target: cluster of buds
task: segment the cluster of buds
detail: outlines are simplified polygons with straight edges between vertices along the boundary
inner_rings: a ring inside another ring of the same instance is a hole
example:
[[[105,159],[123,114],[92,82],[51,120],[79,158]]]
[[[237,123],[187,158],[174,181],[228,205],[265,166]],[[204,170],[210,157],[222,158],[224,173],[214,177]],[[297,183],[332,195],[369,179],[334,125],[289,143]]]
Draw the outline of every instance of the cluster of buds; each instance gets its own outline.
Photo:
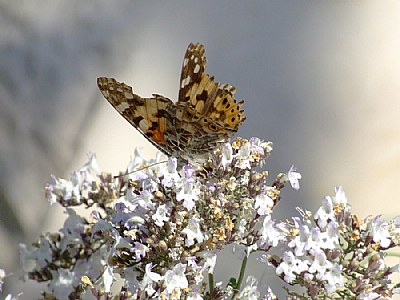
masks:
[[[68,180],[55,178],[45,187],[49,203],[63,205],[68,216],[59,233],[44,234],[30,247],[21,244],[21,260],[34,260],[36,266],[27,273],[30,279],[48,283],[48,290],[43,293],[43,299],[78,299],[88,291],[98,299],[277,299],[265,282],[261,286],[253,276],[243,279],[247,258],[254,252],[267,253],[261,258],[266,267],[274,269],[276,274],[286,283],[303,287],[302,293],[287,289],[288,296],[294,299],[376,299],[390,296],[397,291],[388,276],[398,271],[397,267],[389,268],[384,262],[385,250],[400,244],[400,224],[395,220],[387,222],[380,217],[361,221],[353,215],[342,188],[338,188],[334,197],[326,197],[321,208],[314,215],[300,210],[301,216],[285,222],[275,222],[271,215],[275,206],[281,201],[280,191],[288,183],[297,190],[301,176],[294,167],[270,180],[266,171],[261,170],[272,149],[272,143],[253,138],[248,140],[238,138],[231,144],[227,143],[210,155],[209,159],[200,164],[183,164],[174,158],[164,161],[161,155],[153,161],[145,161],[137,151],[126,171],[117,176],[101,173],[94,156],[90,154],[89,161]],[[226,286],[214,282],[214,270],[220,250],[231,244],[244,252],[239,278],[230,278]],[[90,217],[86,218],[77,214],[72,207],[83,206],[91,210]],[[111,290],[116,281],[120,281],[120,290]]]

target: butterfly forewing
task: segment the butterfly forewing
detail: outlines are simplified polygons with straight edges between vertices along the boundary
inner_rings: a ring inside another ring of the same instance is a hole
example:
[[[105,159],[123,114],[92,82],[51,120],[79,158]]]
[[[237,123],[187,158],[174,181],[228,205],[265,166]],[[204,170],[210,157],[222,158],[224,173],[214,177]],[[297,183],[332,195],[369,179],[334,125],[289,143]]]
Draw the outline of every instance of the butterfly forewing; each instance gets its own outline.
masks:
[[[168,98],[158,95],[153,95],[155,98],[143,98],[133,93],[132,88],[124,83],[121,83],[112,78],[101,77],[97,79],[98,86],[103,95],[116,110],[141,133],[160,149],[163,152],[168,155],[172,154],[163,146],[165,145],[164,134],[167,129],[167,120],[172,118],[170,109],[174,106],[173,102]]]

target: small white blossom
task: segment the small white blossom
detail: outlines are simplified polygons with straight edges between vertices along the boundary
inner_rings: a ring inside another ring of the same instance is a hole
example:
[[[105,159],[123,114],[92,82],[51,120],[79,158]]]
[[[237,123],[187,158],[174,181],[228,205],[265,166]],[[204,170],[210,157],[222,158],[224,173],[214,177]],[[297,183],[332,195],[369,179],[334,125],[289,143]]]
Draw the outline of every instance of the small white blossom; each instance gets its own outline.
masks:
[[[106,267],[105,265],[104,271],[102,275],[102,279],[105,292],[110,292],[112,284],[113,283],[115,279],[113,273],[113,268],[107,265]]]
[[[260,194],[256,196],[255,201],[255,208],[257,209],[257,213],[260,215],[263,215],[270,214],[272,210],[272,208],[274,204],[273,200],[265,194]]]
[[[143,278],[139,286],[141,289],[145,289],[153,284],[153,282],[160,282],[163,278],[163,276],[151,271],[152,267],[152,265],[151,263],[147,263],[145,267],[145,273]]]
[[[198,243],[202,243],[204,239],[204,236],[202,232],[201,232],[199,220],[195,217],[194,217],[190,219],[188,224],[182,231],[182,233],[186,234],[187,237],[185,241],[185,245],[187,246],[191,246],[195,243],[194,240],[197,240]]]
[[[276,269],[276,273],[279,275],[284,274],[284,279],[287,283],[291,283],[296,277],[296,274],[300,274],[301,272],[305,271],[309,268],[308,267],[307,263],[295,257],[292,252],[288,251],[284,252],[282,261]]]
[[[205,254],[204,252],[204,256],[205,262],[203,268],[204,270],[208,270],[208,273],[211,274],[215,271],[214,270],[216,264],[217,258],[217,254],[212,252],[206,252]]]
[[[162,227],[164,224],[164,222],[169,221],[169,212],[168,207],[164,204],[165,205],[160,205],[157,209],[155,214],[152,217],[152,218],[157,226]]]
[[[332,293],[336,291],[338,289],[340,289],[344,287],[344,281],[343,272],[342,274],[343,269],[341,265],[336,263],[335,263],[331,265],[331,266],[325,273],[322,279],[328,282],[324,285],[324,286],[328,293]]]
[[[314,217],[317,221],[320,228],[325,228],[325,227],[328,223],[328,221],[333,220],[335,220],[335,216],[333,208],[332,198],[328,196],[325,196],[322,202],[322,205],[317,211],[314,215]]]
[[[2,287],[4,283],[4,280],[3,279],[5,278],[6,274],[4,270],[0,268],[0,294],[2,291]]]
[[[340,187],[336,187],[335,190],[336,193],[334,197],[333,198],[333,204],[341,205],[346,206],[348,201],[343,188],[342,186],[338,186]]]
[[[232,161],[233,157],[233,151],[232,147],[230,143],[225,143],[221,148],[222,158],[222,162],[221,162],[225,169]]]
[[[381,216],[376,216],[371,223],[371,230],[374,242],[378,242],[382,245],[381,246],[385,248],[389,246],[391,242],[390,235],[390,234],[387,229],[388,225],[388,223],[384,220],[383,220]]]
[[[181,178],[178,172],[177,171],[177,159],[174,157],[170,157],[172,158],[169,158],[167,163],[166,168],[162,168],[157,174],[158,178],[163,176],[162,183],[163,185],[167,187],[171,187],[178,182]]]
[[[310,257],[311,262],[310,263],[310,267],[308,268],[308,272],[312,273],[316,273],[316,277],[321,280],[324,276],[326,270],[331,268],[332,264],[329,260],[328,261],[325,254],[322,250],[318,249],[311,249],[310,252],[311,256]]]
[[[186,300],[203,300],[204,298],[202,297],[200,292],[198,291],[191,291],[186,298]]]
[[[301,174],[297,172],[296,173],[297,169],[293,164],[287,174],[289,181],[293,189],[299,190],[300,188],[299,180],[301,179]]]
[[[285,237],[283,233],[277,228],[275,223],[272,219],[270,215],[269,215],[264,218],[263,225],[261,232],[262,237],[261,241],[264,247],[272,246],[275,247],[277,246],[279,242],[285,240]]]
[[[142,257],[144,257],[149,250],[149,248],[145,245],[139,242],[134,242],[134,244],[135,246],[130,250],[135,253],[135,257],[137,261],[140,261]]]
[[[250,161],[250,145],[248,142],[241,145],[241,146],[236,156],[235,156],[237,160],[236,164],[236,168],[237,167],[241,169],[249,169],[251,168]]]
[[[186,265],[180,263],[176,265],[175,265],[173,269],[167,271],[164,277],[164,286],[165,286],[168,293],[170,294],[176,289],[181,290],[179,289],[184,289],[188,287],[188,281],[185,275]]]
[[[192,210],[195,205],[195,201],[199,200],[198,199],[199,191],[190,180],[184,180],[182,185],[181,186],[179,191],[176,196],[177,201],[182,201],[183,199],[183,205],[188,211]]]
[[[93,153],[88,153],[88,160],[84,165],[79,171],[80,173],[83,177],[86,184],[90,184],[94,181],[96,181],[96,175],[100,174],[101,171],[96,159],[96,155]]]
[[[246,280],[246,284],[242,291],[239,294],[237,298],[237,299],[250,300],[258,300],[260,296],[260,294],[257,289],[257,286],[258,282],[256,278],[252,276],[248,276]]]
[[[58,179],[54,176],[51,176],[55,182],[54,184],[47,187],[47,192],[51,194],[49,194],[48,200],[50,204],[54,204],[56,199],[52,196],[61,197],[63,201],[74,200],[79,203],[80,201],[80,183],[81,177],[79,172],[73,172],[70,181],[63,179]]]

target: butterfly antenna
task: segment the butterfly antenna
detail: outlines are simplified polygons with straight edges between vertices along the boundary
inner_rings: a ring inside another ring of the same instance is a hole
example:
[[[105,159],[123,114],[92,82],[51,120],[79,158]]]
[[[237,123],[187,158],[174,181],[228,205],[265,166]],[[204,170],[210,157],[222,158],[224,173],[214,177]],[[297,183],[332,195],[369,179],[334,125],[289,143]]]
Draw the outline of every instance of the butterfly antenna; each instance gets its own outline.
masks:
[[[161,162],[157,162],[152,164],[148,166],[143,167],[133,171],[125,173],[126,174],[122,174],[114,176],[113,177],[114,179],[118,179],[116,178],[124,176],[131,174],[144,170],[148,169],[149,168],[159,164],[169,162],[167,161],[159,161]]]

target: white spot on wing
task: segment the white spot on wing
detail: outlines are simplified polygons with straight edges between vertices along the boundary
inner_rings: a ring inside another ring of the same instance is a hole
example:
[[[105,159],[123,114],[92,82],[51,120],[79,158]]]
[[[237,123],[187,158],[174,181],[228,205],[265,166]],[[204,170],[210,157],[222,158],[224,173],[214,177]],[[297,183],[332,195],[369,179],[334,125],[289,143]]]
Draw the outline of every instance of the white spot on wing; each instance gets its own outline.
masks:
[[[201,65],[197,64],[196,65],[193,72],[196,74],[197,73],[200,71],[200,66]]]
[[[128,103],[124,102],[121,102],[119,105],[115,106],[116,110],[121,113],[126,110],[129,106]]]
[[[181,88],[183,88],[187,85],[189,84],[190,80],[190,75],[187,76],[187,77],[182,80],[181,84]]]
[[[189,61],[189,59],[188,58],[184,58],[183,65],[185,67],[186,67]]]
[[[144,119],[142,119],[139,123],[139,128],[144,132],[146,132],[150,126],[150,124],[148,120]]]
[[[124,92],[124,95],[126,99],[133,99],[133,94],[129,92]]]

